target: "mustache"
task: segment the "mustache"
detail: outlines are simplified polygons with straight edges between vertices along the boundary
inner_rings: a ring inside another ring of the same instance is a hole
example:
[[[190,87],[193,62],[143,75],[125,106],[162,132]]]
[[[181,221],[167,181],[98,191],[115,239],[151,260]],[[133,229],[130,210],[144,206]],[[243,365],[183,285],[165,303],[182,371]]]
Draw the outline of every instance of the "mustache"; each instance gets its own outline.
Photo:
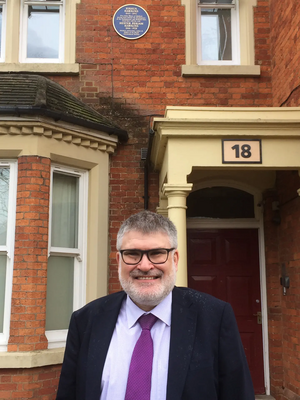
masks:
[[[129,273],[130,277],[135,278],[148,276],[146,277],[161,277],[163,274],[163,272],[159,270],[155,271],[140,271],[134,270]]]

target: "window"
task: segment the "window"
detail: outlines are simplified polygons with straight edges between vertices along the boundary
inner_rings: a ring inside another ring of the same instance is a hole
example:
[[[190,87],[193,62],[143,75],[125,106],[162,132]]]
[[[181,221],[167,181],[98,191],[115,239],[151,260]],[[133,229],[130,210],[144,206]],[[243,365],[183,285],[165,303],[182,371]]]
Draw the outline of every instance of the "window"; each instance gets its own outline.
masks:
[[[21,44],[20,49],[20,58],[21,62],[64,62],[63,46],[64,18],[64,0],[44,0],[32,1],[23,0],[22,9],[22,17],[20,35],[20,40]]]
[[[59,347],[63,346],[65,341],[71,313],[85,304],[85,290],[87,217],[87,193],[88,177],[86,171],[73,170],[53,165],[52,170],[51,192],[50,201],[51,205],[50,214],[49,245],[49,253],[47,273],[46,331],[46,335],[49,342],[49,348]]]
[[[198,64],[240,64],[239,49],[239,25],[237,16],[238,12],[238,0],[200,0],[198,7],[198,15],[197,19],[198,25],[198,53]]]
[[[16,194],[17,172],[17,166],[16,162],[0,162],[0,351],[5,351],[7,345],[9,334],[9,329],[12,287],[13,263],[14,241],[16,210]]]
[[[187,198],[187,218],[195,217],[210,218],[225,218],[229,219],[238,218],[255,218],[254,209],[254,195],[239,189],[228,187],[221,187],[216,186],[193,191]]]
[[[1,41],[0,72],[30,72],[60,74],[69,73],[79,73],[79,64],[75,63],[76,49],[76,6],[81,0],[0,0],[0,25]]]
[[[185,7],[185,32],[186,44],[185,65],[182,65],[182,76],[196,75],[205,76],[209,75],[260,76],[260,66],[255,64],[254,41],[254,15],[253,8],[256,6],[257,0],[180,0]]]
[[[0,62],[4,60],[5,50],[5,37],[6,17],[6,2],[0,0]]]

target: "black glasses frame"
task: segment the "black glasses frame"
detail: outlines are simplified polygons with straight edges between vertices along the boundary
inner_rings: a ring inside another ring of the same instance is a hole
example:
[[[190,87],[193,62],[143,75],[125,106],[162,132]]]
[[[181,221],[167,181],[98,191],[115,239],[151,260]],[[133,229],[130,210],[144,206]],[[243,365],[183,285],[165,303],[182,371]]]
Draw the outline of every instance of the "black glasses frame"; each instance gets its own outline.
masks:
[[[163,264],[167,262],[169,255],[170,252],[176,249],[174,248],[169,248],[171,249],[165,248],[155,248],[153,249],[146,250],[134,249],[127,249],[119,250],[119,252],[121,255],[123,262],[128,265],[136,265],[140,263],[145,253],[150,262],[153,264]],[[157,251],[159,250],[163,250],[167,251],[167,256],[165,261],[163,262],[152,262],[149,256],[149,252]],[[140,257],[139,261],[133,263],[129,263],[124,260],[123,253],[126,251],[137,251],[141,253],[141,257]]]

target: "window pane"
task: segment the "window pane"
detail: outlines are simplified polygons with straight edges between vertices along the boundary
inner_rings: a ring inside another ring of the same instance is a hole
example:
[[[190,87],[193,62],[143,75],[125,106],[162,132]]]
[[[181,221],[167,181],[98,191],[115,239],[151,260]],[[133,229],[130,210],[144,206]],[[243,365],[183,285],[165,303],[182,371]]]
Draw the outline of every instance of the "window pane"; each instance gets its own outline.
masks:
[[[9,180],[10,172],[9,168],[1,168],[0,171],[0,245],[6,245],[7,227],[8,206],[9,186]]]
[[[27,58],[47,58],[54,59],[59,57],[59,40],[60,10],[60,6],[28,5],[28,12],[27,53]]]
[[[78,216],[79,190],[79,178],[72,176],[57,173],[53,173],[53,178],[52,214],[51,237],[51,246],[58,247],[73,248],[77,248],[78,244]]]
[[[3,322],[4,316],[4,307],[5,293],[6,273],[6,256],[1,255],[0,258],[0,333],[3,333],[3,329],[4,321]]]
[[[74,259],[70,257],[60,257],[52,256],[48,258],[47,279],[47,290],[46,313],[46,330],[54,330],[67,329],[69,324],[71,314],[73,310],[73,290],[74,268]]]
[[[201,36],[202,56],[202,60],[205,61],[232,60],[231,30],[231,10],[225,9],[201,9]]]

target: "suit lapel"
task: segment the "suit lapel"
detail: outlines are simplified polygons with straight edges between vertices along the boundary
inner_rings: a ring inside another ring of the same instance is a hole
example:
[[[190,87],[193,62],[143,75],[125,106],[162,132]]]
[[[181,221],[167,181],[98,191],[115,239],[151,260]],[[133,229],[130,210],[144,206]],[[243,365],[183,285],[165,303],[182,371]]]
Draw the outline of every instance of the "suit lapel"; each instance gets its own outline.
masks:
[[[86,399],[93,400],[99,400],[100,398],[101,380],[104,364],[111,339],[116,323],[121,305],[126,293],[122,294],[117,299],[114,299],[103,306],[99,313],[95,315],[91,330],[91,334],[88,352],[86,382]]]
[[[169,365],[167,387],[167,400],[177,400],[181,399],[188,370],[192,353],[197,323],[197,311],[192,302],[184,297],[184,292],[175,287],[173,291],[172,306],[171,333],[170,344]]]

